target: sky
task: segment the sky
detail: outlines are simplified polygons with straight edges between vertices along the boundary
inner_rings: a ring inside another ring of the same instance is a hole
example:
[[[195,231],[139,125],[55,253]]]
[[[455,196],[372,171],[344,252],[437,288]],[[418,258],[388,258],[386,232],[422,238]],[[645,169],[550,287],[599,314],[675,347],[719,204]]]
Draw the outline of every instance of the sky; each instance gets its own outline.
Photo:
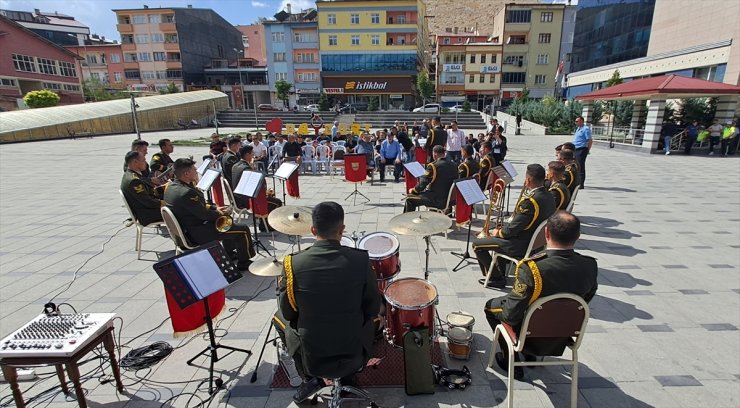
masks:
[[[91,34],[96,34],[120,41],[120,36],[116,29],[116,17],[112,9],[142,8],[145,4],[152,8],[161,7],[185,7],[190,4],[195,8],[210,8],[234,25],[246,25],[254,23],[261,17],[271,17],[277,12],[285,8],[286,3],[290,3],[293,11],[315,7],[315,2],[311,0],[0,0],[0,9],[32,12],[36,8],[45,12],[57,12],[69,15],[89,27]]]

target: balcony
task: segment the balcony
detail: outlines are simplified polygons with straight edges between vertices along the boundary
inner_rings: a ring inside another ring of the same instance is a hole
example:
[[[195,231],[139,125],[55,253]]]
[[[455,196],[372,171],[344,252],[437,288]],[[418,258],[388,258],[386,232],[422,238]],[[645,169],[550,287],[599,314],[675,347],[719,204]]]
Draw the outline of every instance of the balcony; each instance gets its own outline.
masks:
[[[159,30],[163,32],[175,32],[176,30],[176,26],[174,22],[164,22],[159,24]]]
[[[179,51],[180,49],[179,44],[176,40],[175,42],[165,42],[163,45],[165,50],[168,51]]]
[[[180,69],[182,68],[182,64],[181,61],[177,60],[167,60],[166,63],[166,68],[169,69]]]
[[[136,51],[136,44],[134,43],[122,43],[121,46],[121,50],[125,52],[127,51],[131,51],[130,52]]]
[[[124,62],[124,69],[138,70],[139,69],[139,65],[138,62]]]
[[[123,23],[125,24],[117,24],[117,28],[118,32],[122,34],[127,33],[132,33],[133,31],[133,25],[131,24],[127,24]]]

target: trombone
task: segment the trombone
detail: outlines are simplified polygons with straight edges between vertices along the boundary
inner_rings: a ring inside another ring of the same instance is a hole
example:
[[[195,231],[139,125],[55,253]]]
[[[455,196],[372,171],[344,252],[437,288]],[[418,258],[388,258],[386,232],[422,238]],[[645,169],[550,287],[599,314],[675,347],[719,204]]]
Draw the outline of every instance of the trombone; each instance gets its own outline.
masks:
[[[494,211],[498,212],[495,222],[496,229],[502,225],[503,217],[503,192],[506,186],[506,182],[499,177],[494,183],[491,188],[490,201],[490,205],[482,231],[477,236],[477,238],[484,238],[490,236],[490,222]]]

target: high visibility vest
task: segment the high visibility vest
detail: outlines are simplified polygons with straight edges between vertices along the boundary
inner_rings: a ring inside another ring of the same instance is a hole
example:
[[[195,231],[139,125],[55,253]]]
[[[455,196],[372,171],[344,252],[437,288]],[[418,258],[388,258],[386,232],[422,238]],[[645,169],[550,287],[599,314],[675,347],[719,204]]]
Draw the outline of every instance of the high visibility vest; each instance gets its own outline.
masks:
[[[733,137],[735,133],[735,129],[736,130],[734,126],[730,126],[732,127],[725,127],[723,130],[722,137],[723,139],[727,139]]]

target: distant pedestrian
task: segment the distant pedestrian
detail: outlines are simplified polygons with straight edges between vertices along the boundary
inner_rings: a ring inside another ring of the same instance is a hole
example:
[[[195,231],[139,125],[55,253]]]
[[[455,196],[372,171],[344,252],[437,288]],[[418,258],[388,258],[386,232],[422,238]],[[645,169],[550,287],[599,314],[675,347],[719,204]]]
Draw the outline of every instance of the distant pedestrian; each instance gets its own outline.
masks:
[[[736,126],[735,126],[733,121],[728,120],[725,124],[725,126],[722,131],[721,150],[722,157],[726,157],[728,155],[728,151],[732,140],[735,136],[737,132]]]
[[[734,136],[730,139],[729,143],[728,152],[729,155],[734,155],[738,149],[738,144],[740,141],[740,137],[739,133],[740,131],[737,126],[737,121],[733,120],[731,125],[735,128]]]
[[[716,118],[714,122],[708,129],[710,133],[709,155],[714,155],[714,146],[720,143],[720,138],[723,128],[723,126],[719,124],[719,122]]]
[[[698,121],[694,121],[686,127],[687,139],[684,151],[686,155],[691,155],[691,150],[694,145],[697,141],[699,129]]]
[[[586,174],[585,169],[585,165],[586,159],[592,145],[593,140],[590,128],[584,124],[584,119],[582,116],[578,116],[575,122],[577,127],[574,134],[573,143],[575,146],[575,152],[576,160],[579,164],[580,186],[581,189],[585,188],[585,178]]]
[[[661,136],[663,137],[664,145],[664,149],[665,155],[670,155],[670,151],[672,138],[676,134],[678,130],[675,124],[671,121],[665,121],[661,129]]]
[[[449,129],[447,129],[447,139],[446,143],[447,159],[452,161],[456,163],[460,163],[462,161],[461,150],[463,143],[464,145],[465,136],[464,132],[458,128],[458,124],[456,120],[452,120]]]

